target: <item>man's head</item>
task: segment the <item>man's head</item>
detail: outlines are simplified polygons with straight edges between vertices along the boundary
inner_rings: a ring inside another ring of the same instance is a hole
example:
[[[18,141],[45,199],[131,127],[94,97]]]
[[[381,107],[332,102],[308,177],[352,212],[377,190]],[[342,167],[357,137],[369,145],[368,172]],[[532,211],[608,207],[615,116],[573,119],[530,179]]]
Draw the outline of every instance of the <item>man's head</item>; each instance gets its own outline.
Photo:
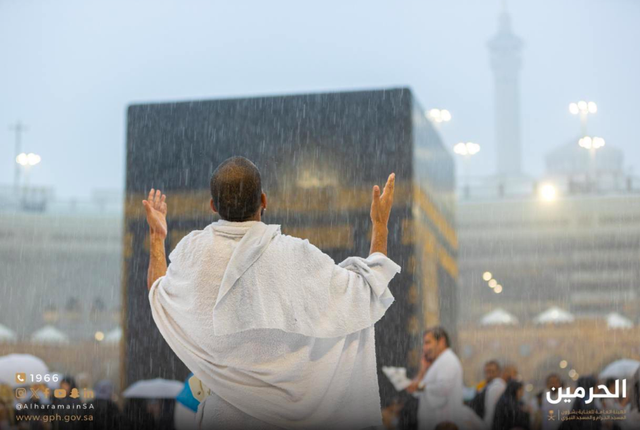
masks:
[[[519,379],[518,378],[518,370],[516,366],[512,364],[507,364],[503,367],[502,372],[502,379],[508,382]]]
[[[564,384],[562,380],[558,374],[552,373],[547,376],[546,381],[546,385],[548,390],[550,390],[553,388],[557,389],[564,386]]]
[[[440,354],[450,346],[449,336],[443,328],[439,326],[435,326],[426,330],[423,337],[423,353],[428,360],[431,361],[435,360]]]
[[[262,209],[266,208],[266,197],[262,191],[260,172],[252,162],[244,157],[236,156],[228,159],[221,163],[214,172],[210,180],[211,196],[211,207],[213,211],[219,213],[222,219],[236,222],[252,220],[260,220]]]
[[[501,367],[499,363],[495,360],[491,360],[485,363],[484,370],[485,379],[487,383],[500,376]]]
[[[605,382],[606,387],[608,388],[611,393],[614,389],[615,391],[615,383],[616,379],[612,378],[607,378]]]

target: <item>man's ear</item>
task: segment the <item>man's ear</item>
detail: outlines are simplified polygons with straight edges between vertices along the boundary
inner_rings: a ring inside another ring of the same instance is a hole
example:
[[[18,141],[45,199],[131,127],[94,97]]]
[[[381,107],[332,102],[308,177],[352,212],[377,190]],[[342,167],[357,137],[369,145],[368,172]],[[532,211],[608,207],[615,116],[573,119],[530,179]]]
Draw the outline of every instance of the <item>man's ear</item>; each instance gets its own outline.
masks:
[[[265,193],[263,191],[261,194],[261,204],[264,209],[268,208],[267,207],[267,197]]]
[[[216,213],[217,213],[216,207],[215,207],[213,199],[210,199],[210,206],[213,212]]]

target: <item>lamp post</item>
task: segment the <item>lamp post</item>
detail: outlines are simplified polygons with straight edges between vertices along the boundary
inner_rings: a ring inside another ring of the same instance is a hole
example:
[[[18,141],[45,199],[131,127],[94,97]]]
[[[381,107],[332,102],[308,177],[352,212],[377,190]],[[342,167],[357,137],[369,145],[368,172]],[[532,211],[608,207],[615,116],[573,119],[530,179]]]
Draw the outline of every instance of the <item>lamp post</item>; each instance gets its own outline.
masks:
[[[587,119],[590,114],[595,114],[597,111],[597,106],[595,102],[591,101],[587,102],[587,101],[582,100],[576,103],[575,102],[570,104],[569,107],[570,112],[574,115],[579,115],[581,123],[581,136],[586,136],[587,132]]]
[[[462,171],[464,179],[464,193],[465,197],[469,198],[469,189],[468,166],[469,158],[474,155],[480,151],[480,145],[476,143],[472,142],[460,142],[453,147],[454,153],[462,157],[463,165]]]
[[[595,164],[596,151],[604,146],[606,142],[603,138],[599,137],[583,136],[585,137],[580,138],[578,142],[579,146],[589,151],[589,177],[588,181],[589,185],[589,188],[595,188],[596,165]]]
[[[9,129],[15,133],[15,153],[17,157],[21,152],[21,142],[22,134],[29,129],[20,121],[18,121],[14,124],[10,125]],[[14,173],[14,184],[13,182],[14,189],[14,193],[17,195],[19,187],[20,177],[20,167],[16,165]]]
[[[16,158],[16,163],[21,166],[24,170],[24,186],[23,188],[25,191],[29,184],[29,175],[31,168],[41,162],[41,158],[39,155],[32,153],[20,153]]]

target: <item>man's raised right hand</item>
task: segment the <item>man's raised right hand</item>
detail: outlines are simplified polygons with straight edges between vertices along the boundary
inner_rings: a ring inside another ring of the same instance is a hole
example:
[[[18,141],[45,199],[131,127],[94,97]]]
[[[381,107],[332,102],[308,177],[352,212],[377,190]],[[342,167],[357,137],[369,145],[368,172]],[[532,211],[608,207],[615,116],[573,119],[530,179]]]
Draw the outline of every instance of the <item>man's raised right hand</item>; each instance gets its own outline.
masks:
[[[370,215],[374,225],[384,225],[386,228],[390,215],[390,213],[393,201],[395,177],[395,173],[391,173],[389,176],[383,191],[382,195],[380,195],[380,189],[376,184],[373,188],[373,196]]]

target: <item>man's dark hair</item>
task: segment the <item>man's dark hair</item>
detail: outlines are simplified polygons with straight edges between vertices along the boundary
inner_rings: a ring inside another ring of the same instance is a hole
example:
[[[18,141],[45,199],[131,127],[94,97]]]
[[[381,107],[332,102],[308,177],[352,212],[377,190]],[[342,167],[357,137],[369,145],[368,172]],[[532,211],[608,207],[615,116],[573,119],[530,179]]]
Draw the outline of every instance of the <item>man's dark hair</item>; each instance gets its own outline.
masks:
[[[555,373],[548,374],[545,380],[545,383],[548,384],[552,378],[556,378],[560,381],[560,385],[564,387],[564,382],[559,374]]]
[[[447,347],[450,347],[450,340],[448,335],[444,328],[440,326],[434,326],[436,327],[432,327],[425,330],[423,337],[427,335],[427,334],[431,334],[434,338],[437,342],[438,341],[443,338],[445,339],[445,343]]]
[[[249,160],[240,156],[235,156],[224,161],[215,170],[211,178],[210,184],[211,194],[216,209],[223,220],[238,222],[247,220],[254,216],[260,207],[262,190],[260,173],[256,166]]]
[[[489,366],[491,365],[496,367],[499,372],[501,370],[501,366],[499,362],[497,360],[493,359],[491,360],[490,360],[485,363],[485,367]]]

